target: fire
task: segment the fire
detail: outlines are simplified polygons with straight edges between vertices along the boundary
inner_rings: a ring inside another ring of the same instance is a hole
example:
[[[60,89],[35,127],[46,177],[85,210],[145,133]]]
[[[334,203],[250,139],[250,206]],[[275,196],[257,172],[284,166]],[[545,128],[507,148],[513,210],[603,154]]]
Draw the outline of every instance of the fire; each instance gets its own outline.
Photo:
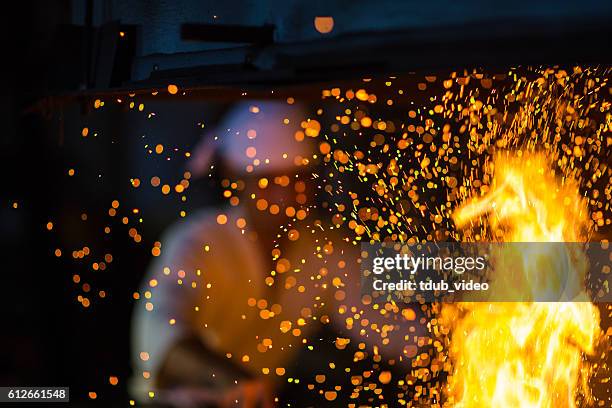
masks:
[[[584,290],[573,295],[571,302],[543,303],[530,302],[500,303],[463,303],[444,306],[442,316],[453,331],[450,352],[454,366],[447,388],[448,403],[460,407],[576,407],[578,398],[589,399],[588,381],[590,370],[583,357],[592,354],[601,332],[597,307],[590,303]],[[527,157],[513,158],[501,155],[494,161],[495,172],[491,189],[483,197],[472,200],[455,212],[453,218],[458,226],[469,231],[478,229],[481,240],[512,242],[585,242],[588,213],[574,181],[566,178],[562,181],[553,174],[550,163],[543,154],[534,154]],[[503,263],[497,263],[491,279],[494,291],[532,290],[547,290],[546,285],[558,285],[557,272],[550,274],[551,268],[537,268],[543,261],[555,266],[555,260],[562,256],[570,258],[574,268],[585,273],[586,263],[585,255],[572,253],[560,254],[553,249],[537,253],[511,252],[505,254]],[[521,282],[528,287],[517,288],[504,281],[504,274],[520,265]]]

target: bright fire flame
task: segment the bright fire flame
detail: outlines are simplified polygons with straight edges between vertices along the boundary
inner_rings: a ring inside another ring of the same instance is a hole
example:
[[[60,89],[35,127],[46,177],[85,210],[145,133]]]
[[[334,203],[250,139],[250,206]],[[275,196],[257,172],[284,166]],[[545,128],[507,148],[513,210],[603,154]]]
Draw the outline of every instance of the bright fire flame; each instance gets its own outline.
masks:
[[[463,303],[444,306],[442,316],[452,330],[451,352],[454,368],[448,385],[447,394],[449,403],[458,407],[575,407],[579,394],[589,399],[588,382],[590,370],[583,357],[593,352],[600,333],[598,309],[589,301],[584,291],[572,297],[573,302],[543,303],[526,302],[504,303]],[[473,228],[480,232],[483,240],[511,242],[584,242],[588,213],[574,181],[566,179],[562,182],[552,174],[551,166],[544,156],[534,155],[513,159],[500,155],[495,161],[495,172],[491,190],[483,197],[472,200],[455,212],[454,219],[459,228]],[[545,285],[557,285],[559,272],[550,273],[551,268],[537,268],[543,260],[553,266],[560,255],[553,246],[548,254],[543,250],[534,255],[539,259],[534,263],[533,254],[517,252],[504,255],[504,263],[497,263],[491,279],[491,290],[512,292],[516,288],[504,281],[504,274],[521,264],[522,284],[533,285],[520,290],[546,290]],[[583,275],[586,268],[585,254],[563,254]],[[508,264],[509,254],[514,261]]]

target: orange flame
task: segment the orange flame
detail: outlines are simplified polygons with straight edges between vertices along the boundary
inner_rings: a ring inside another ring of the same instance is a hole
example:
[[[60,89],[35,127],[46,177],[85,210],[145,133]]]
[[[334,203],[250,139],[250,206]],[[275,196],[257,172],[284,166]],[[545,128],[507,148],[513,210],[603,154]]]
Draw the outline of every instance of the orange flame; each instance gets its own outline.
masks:
[[[585,354],[592,354],[600,333],[598,309],[589,301],[586,292],[572,294],[572,302],[544,303],[525,302],[507,303],[463,303],[443,306],[442,317],[452,329],[450,353],[454,366],[447,390],[448,403],[458,407],[575,407],[578,396],[589,398],[588,383],[590,368],[583,362]],[[552,173],[550,164],[542,154],[516,159],[499,156],[495,161],[495,173],[491,190],[485,196],[472,200],[455,212],[454,219],[459,228],[476,228],[492,241],[519,242],[584,242],[588,213],[574,181],[566,179],[561,182]],[[492,262],[495,266],[491,277],[491,290],[508,294],[518,290],[542,291],[559,284],[556,260],[561,256],[571,260],[572,268],[582,272],[575,279],[583,279],[587,263],[584,254],[567,253],[559,254],[555,245],[535,253],[528,253],[509,250],[503,257],[504,262]],[[511,268],[518,269],[521,275],[520,284],[527,286],[519,288],[503,279]],[[542,261],[555,267],[542,268]]]

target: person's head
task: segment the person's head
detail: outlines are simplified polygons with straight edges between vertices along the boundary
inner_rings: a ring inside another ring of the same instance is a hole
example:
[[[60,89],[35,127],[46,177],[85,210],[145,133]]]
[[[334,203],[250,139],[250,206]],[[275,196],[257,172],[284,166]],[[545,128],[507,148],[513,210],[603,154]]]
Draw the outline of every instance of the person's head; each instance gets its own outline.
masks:
[[[299,105],[278,101],[249,100],[238,103],[232,107],[212,130],[205,133],[202,140],[194,151],[188,167],[194,177],[204,174],[210,170],[213,158],[218,159],[218,163],[213,163],[225,180],[226,188],[230,188],[234,182],[238,190],[242,190],[242,196],[260,210],[292,214],[297,207],[306,204],[306,189],[311,174],[308,170],[314,151],[312,137],[317,136],[321,126],[317,121],[309,119],[305,109]]]

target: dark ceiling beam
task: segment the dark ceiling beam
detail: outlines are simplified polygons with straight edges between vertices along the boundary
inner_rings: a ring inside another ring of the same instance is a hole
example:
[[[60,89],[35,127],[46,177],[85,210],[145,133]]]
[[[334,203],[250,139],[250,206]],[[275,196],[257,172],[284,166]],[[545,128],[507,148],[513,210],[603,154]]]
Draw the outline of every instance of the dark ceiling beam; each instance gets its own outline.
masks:
[[[273,43],[274,25],[255,26],[237,25],[215,24],[186,23],[181,25],[181,39],[189,41],[210,42],[257,44],[269,44]]]
[[[495,21],[415,30],[358,33],[343,35],[321,40],[268,45],[263,47],[247,46],[191,53],[153,55],[135,59],[132,87],[158,87],[171,82],[186,87],[229,85],[252,87],[347,79],[379,74],[397,74],[407,71],[485,67],[496,68],[524,65],[587,64],[612,64],[612,27],[607,16],[583,20],[573,19],[544,19]]]

